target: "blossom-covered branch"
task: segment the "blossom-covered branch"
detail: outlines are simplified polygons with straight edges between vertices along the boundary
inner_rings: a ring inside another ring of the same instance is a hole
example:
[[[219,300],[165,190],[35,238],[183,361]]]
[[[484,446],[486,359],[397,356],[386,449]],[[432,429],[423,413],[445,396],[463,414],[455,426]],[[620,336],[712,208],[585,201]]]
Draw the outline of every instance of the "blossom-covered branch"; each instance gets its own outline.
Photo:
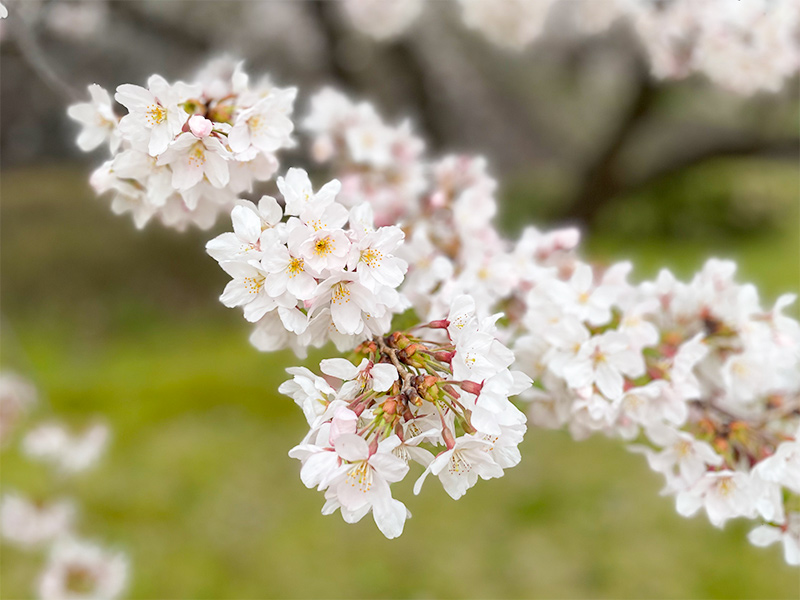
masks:
[[[798,426],[800,422],[800,325],[782,312],[794,298],[783,295],[771,310],[762,308],[755,287],[734,282],[735,264],[713,259],[687,284],[665,271],[653,282],[629,283],[630,263],[596,266],[579,258],[579,231],[525,229],[517,241],[507,240],[493,225],[496,185],[483,158],[455,155],[431,159],[409,123],[387,124],[373,107],[328,88],[315,95],[300,128],[309,136],[311,157],[334,178],[316,191],[306,171],[290,169],[276,181],[282,198],[262,197],[258,204],[238,199],[232,211],[233,230],[210,241],[206,250],[232,278],[221,297],[223,304],[243,307],[245,319],[256,324],[251,340],[261,351],[292,347],[298,354],[332,340],[341,352],[355,349],[355,356],[322,361],[323,378],[303,368],[289,370],[294,379],[280,388],[302,407],[311,431],[291,455],[301,460],[303,482],[326,493],[325,513],[340,509],[346,521],[358,520],[371,511],[380,529],[391,538],[400,534],[408,512],[391,494],[390,485],[407,475],[409,458],[424,467],[415,491],[428,474],[436,475],[453,498],[459,496],[480,477],[492,479],[520,460],[516,449],[526,428],[509,397],[521,393],[529,403],[529,421],[540,427],[567,427],[578,440],[597,432],[620,438],[667,478],[665,492],[676,496],[677,511],[687,516],[703,509],[715,526],[737,516],[760,520],[750,539],[760,545],[781,540],[789,563],[800,562]],[[251,109],[236,106],[229,117],[214,120],[222,99],[208,91],[197,115],[184,99],[176,112],[187,132],[166,135],[154,131],[146,115],[153,105],[169,128],[169,96],[180,84],[158,92],[121,86],[117,95],[130,105],[134,136],[112,120],[107,132],[146,143],[179,181],[187,172],[180,165],[185,148],[235,155],[235,146],[254,139]],[[213,165],[193,172],[195,187],[221,182]],[[148,197],[158,180],[140,180],[140,192]],[[137,105],[128,95],[145,96],[156,103]],[[394,317],[402,313],[406,327],[393,326]],[[223,185],[217,188],[235,196],[239,188]]]

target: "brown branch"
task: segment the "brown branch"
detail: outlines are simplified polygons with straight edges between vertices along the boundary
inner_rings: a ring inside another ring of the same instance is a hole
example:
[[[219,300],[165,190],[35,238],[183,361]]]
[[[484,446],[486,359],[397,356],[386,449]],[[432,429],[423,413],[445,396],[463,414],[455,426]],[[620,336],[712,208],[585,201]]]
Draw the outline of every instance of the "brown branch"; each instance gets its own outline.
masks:
[[[337,3],[324,0],[313,0],[304,3],[315,22],[326,46],[325,56],[327,60],[327,70],[338,85],[350,92],[359,92],[362,87],[358,79],[351,70],[347,69],[338,57],[341,34],[334,11]]]
[[[387,49],[390,59],[401,67],[407,78],[411,98],[415,105],[421,121],[420,125],[426,131],[428,140],[434,151],[441,149],[445,143],[446,134],[442,127],[442,120],[436,110],[430,88],[429,78],[423,66],[424,61],[419,57],[418,53],[409,40],[401,39],[390,44]]]
[[[624,150],[642,122],[646,119],[659,98],[659,88],[652,82],[650,74],[641,60],[637,64],[636,87],[627,108],[619,118],[616,125],[600,151],[586,167],[571,205],[571,216],[585,224],[592,224],[604,205],[621,191],[624,186],[621,178],[619,161]]]
[[[381,353],[389,357],[390,360],[397,370],[403,381],[403,387],[402,392],[412,389],[416,392],[411,380],[414,376],[399,360],[395,349],[388,346],[382,336],[375,336],[374,339]]]
[[[64,78],[59,74],[49,61],[45,53],[39,44],[34,32],[20,15],[11,13],[14,17],[10,27],[8,27],[13,33],[15,43],[24,61],[41,81],[55,94],[68,104],[80,100],[81,94]]]
[[[724,136],[710,141],[698,146],[694,146],[681,155],[672,157],[655,166],[643,175],[623,185],[620,191],[626,194],[640,190],[660,179],[667,177],[709,161],[721,158],[731,158],[747,156],[757,156],[798,161],[800,157],[800,138],[795,137],[775,139],[763,139],[738,135],[736,136]]]

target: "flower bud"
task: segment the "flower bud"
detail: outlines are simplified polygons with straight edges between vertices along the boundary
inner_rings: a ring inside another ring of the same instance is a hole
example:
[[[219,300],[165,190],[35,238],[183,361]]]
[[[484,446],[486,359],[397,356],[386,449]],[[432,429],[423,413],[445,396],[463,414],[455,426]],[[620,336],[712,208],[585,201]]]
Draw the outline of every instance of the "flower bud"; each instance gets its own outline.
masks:
[[[484,384],[478,384],[474,382],[468,381],[462,381],[460,385],[463,391],[479,396],[481,391]]]
[[[188,126],[193,135],[199,138],[204,138],[211,134],[213,127],[213,125],[211,121],[200,115],[194,115],[188,119]]]
[[[450,326],[450,321],[446,319],[440,319],[442,320],[431,321],[428,325],[429,328],[436,329],[446,329]]]
[[[436,360],[444,363],[451,364],[452,360],[455,355],[455,351],[436,351],[433,356]]]
[[[454,448],[455,444],[455,439],[452,432],[449,427],[443,426],[442,431],[442,436],[445,443],[448,449],[449,450]]]

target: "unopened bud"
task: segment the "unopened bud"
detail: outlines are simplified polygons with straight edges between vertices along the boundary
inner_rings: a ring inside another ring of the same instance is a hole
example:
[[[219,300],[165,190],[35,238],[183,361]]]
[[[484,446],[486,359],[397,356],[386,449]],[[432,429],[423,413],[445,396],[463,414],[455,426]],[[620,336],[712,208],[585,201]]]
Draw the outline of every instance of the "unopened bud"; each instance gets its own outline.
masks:
[[[398,349],[402,350],[409,346],[411,342],[403,333],[399,332],[393,332],[389,337],[390,345]]]
[[[453,449],[455,445],[455,439],[449,427],[443,426],[442,431],[442,436],[445,443],[448,449],[449,450]]]
[[[418,349],[420,345],[416,343],[412,343],[404,349],[404,352],[407,357],[410,357],[414,355]]]
[[[463,391],[479,396],[481,391],[484,384],[478,384],[474,382],[468,381],[462,381],[460,385]]]
[[[454,351],[438,351],[433,354],[435,359],[441,362],[449,364],[451,363],[453,358],[455,355]]]
[[[395,399],[391,398],[384,402],[382,405],[384,413],[390,415],[394,415],[396,411],[397,403]]]
[[[730,446],[727,440],[720,437],[715,439],[712,443],[712,445],[717,452],[721,454],[725,453],[729,450]]]
[[[443,389],[455,399],[459,399],[460,395],[457,391],[452,385],[448,384],[447,384],[443,386]]]
[[[211,121],[200,115],[194,115],[188,119],[188,126],[193,135],[199,138],[204,138],[211,134],[213,127],[213,125]]]
[[[428,327],[434,329],[446,329],[450,326],[450,321],[446,319],[442,319],[440,320],[432,321],[428,323]]]

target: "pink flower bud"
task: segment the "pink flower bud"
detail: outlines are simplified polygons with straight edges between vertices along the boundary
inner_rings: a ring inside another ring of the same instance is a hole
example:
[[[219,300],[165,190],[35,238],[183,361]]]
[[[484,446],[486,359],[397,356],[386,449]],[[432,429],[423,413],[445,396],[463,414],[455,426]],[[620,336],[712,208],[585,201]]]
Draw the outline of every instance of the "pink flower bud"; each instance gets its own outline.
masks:
[[[207,137],[211,132],[213,128],[213,125],[211,121],[200,115],[194,115],[188,119],[188,125],[190,130],[196,137],[201,138]]]
[[[460,385],[463,391],[478,396],[482,390],[483,384],[479,384],[471,381],[462,381]]]
[[[432,321],[426,326],[433,329],[446,329],[450,325],[450,321],[446,319],[442,319],[440,320]]]
[[[453,434],[449,427],[443,425],[442,432],[442,436],[446,446],[448,450],[452,450],[455,446],[456,442]]]
[[[332,446],[338,437],[343,434],[350,433],[355,433],[357,424],[358,416],[352,411],[344,407],[338,407],[334,413],[329,432],[329,441]]]

